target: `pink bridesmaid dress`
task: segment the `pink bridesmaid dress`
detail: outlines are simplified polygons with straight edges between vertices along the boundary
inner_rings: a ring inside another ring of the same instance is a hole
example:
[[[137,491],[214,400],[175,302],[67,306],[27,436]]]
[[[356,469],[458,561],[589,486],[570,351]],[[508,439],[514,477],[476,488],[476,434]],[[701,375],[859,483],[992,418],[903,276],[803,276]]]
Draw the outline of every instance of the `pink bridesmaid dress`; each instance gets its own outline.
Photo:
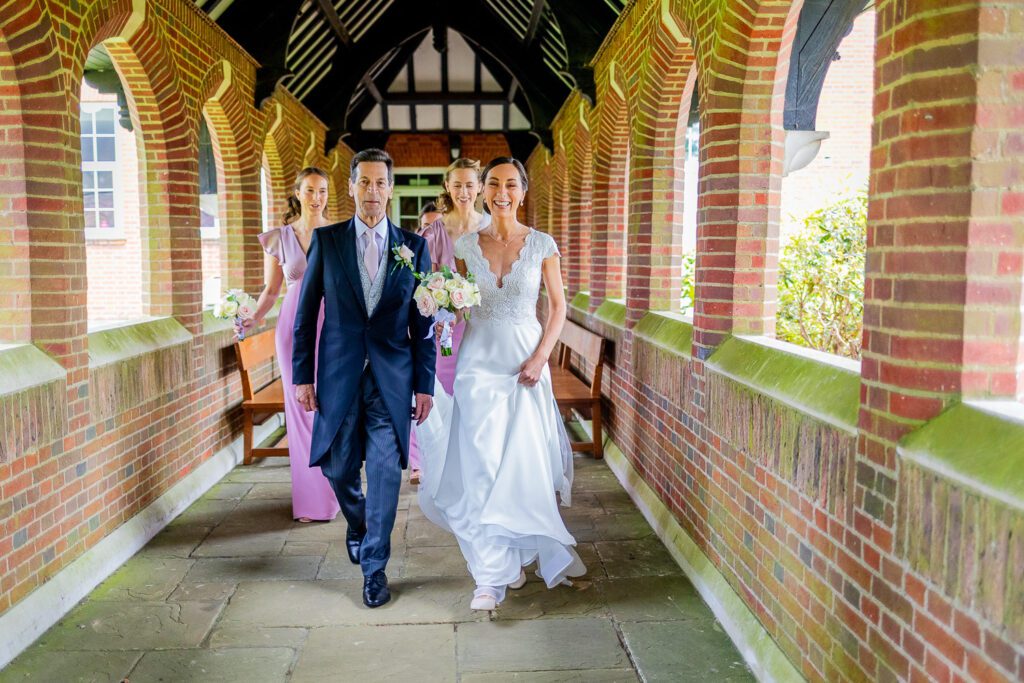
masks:
[[[275,337],[277,354],[284,392],[285,412],[291,476],[293,519],[308,518],[313,520],[326,521],[334,519],[340,509],[335,493],[319,467],[309,468],[309,461],[314,413],[305,411],[297,402],[292,377],[293,330],[297,304],[307,263],[305,254],[291,226],[286,225],[263,233],[258,236],[265,251],[276,258],[282,267],[287,288],[277,321]],[[323,324],[323,310],[321,309],[319,325]]]

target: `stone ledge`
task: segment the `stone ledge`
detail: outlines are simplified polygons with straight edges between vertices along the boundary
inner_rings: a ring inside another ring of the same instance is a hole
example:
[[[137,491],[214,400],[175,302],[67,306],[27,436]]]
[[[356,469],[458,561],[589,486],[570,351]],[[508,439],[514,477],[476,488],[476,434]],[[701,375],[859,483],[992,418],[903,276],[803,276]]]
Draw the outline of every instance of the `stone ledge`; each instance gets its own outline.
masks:
[[[626,311],[625,301],[618,299],[605,299],[594,313],[595,318],[613,327],[623,330],[625,329]]]
[[[692,319],[679,313],[664,311],[649,311],[637,324],[634,330],[636,337],[653,345],[663,350],[687,359],[691,358],[692,339],[693,329]]]
[[[103,420],[123,412],[145,401],[168,393],[187,382],[192,372],[192,336],[182,325],[172,318],[161,318],[89,333],[90,397],[93,420]]]
[[[857,362],[763,337],[730,337],[717,348],[706,361],[707,371],[719,374],[851,435],[856,435],[860,402],[860,370]]]
[[[569,307],[583,313],[587,313],[589,309],[590,297],[589,292],[578,292],[569,303]]]
[[[58,440],[66,430],[67,383],[65,369],[42,351],[31,344],[0,345],[0,463],[8,462],[13,458],[28,453],[45,444]]]
[[[982,401],[957,404],[904,438],[898,449],[900,460],[897,505],[896,551],[911,569],[938,585],[960,606],[979,613],[992,624],[1002,624],[1011,640],[1024,641],[1024,583],[1020,579],[1020,558],[1024,557],[1024,406],[1009,402]]]

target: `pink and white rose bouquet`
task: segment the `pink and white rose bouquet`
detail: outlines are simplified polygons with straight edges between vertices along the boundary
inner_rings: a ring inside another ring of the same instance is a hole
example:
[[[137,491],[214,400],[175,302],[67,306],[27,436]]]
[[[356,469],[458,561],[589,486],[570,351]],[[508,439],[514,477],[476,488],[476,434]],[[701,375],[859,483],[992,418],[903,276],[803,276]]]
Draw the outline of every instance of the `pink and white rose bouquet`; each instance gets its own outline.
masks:
[[[215,318],[235,320],[239,340],[243,340],[245,336],[245,330],[241,322],[250,320],[254,317],[256,309],[256,300],[241,289],[229,289],[213,307],[212,313]]]

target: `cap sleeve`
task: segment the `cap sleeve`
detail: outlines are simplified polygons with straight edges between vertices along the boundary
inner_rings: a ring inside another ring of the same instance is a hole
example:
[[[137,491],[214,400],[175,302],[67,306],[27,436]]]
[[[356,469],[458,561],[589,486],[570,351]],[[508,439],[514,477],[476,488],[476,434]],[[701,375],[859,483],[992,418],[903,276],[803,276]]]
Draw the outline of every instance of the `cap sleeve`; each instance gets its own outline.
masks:
[[[541,245],[542,259],[546,259],[552,256],[561,256],[560,252],[555,241],[552,236],[546,233],[541,233],[543,236],[543,244]]]
[[[468,233],[459,238],[455,243],[454,248],[454,257],[461,260],[465,261],[468,249],[469,249],[469,242],[470,238],[475,237],[475,233]]]
[[[282,240],[282,228],[274,228],[258,235],[258,238],[265,252],[270,255],[276,258],[281,265],[285,262],[284,251]]]

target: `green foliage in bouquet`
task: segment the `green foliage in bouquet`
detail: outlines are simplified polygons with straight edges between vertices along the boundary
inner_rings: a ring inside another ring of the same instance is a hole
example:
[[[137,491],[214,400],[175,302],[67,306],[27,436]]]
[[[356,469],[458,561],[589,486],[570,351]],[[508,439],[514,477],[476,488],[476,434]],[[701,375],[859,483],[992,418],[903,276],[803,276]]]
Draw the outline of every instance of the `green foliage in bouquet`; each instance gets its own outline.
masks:
[[[859,192],[809,214],[799,232],[783,248],[779,263],[777,337],[781,340],[858,360],[861,352],[867,212],[867,192]]]

